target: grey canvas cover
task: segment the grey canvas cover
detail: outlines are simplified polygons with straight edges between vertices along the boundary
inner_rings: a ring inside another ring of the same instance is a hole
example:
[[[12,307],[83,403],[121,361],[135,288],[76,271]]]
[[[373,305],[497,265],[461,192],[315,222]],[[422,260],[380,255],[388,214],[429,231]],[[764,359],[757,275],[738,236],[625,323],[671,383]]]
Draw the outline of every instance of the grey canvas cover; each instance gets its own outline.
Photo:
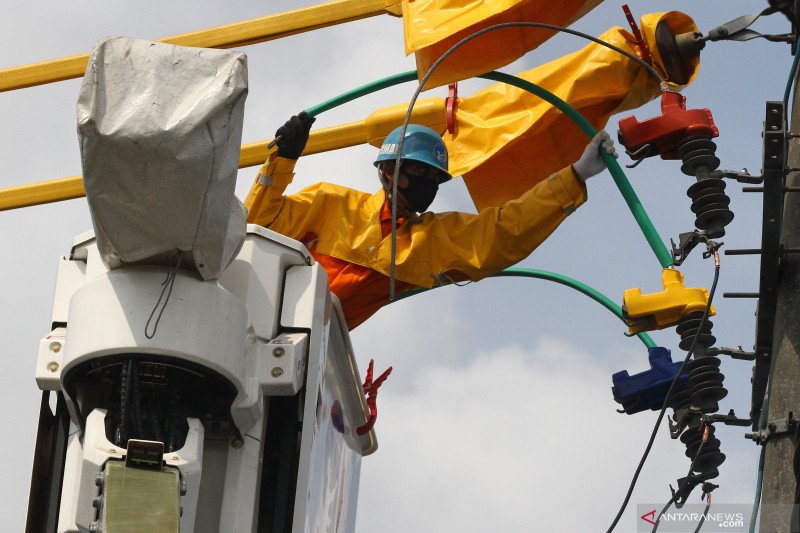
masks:
[[[183,267],[195,268],[204,280],[218,277],[240,249],[246,230],[246,211],[233,192],[238,167],[247,84],[246,56],[241,52],[186,47],[129,38],[116,37],[100,40],[91,55],[78,99],[78,131],[85,188],[101,258],[110,269],[130,264],[166,264],[181,254]]]

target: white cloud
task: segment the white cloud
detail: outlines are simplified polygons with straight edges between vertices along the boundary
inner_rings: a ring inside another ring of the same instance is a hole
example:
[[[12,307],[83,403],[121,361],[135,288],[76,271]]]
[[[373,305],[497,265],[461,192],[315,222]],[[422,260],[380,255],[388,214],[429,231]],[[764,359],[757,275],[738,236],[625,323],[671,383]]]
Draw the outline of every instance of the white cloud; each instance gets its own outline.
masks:
[[[457,531],[461,533],[496,531],[605,531],[617,511],[653,424],[655,414],[617,415],[610,391],[610,377],[593,356],[557,339],[543,339],[530,349],[509,345],[487,353],[466,355],[472,363],[461,368],[440,364],[429,365],[420,371],[412,389],[397,391],[389,380],[381,391],[377,429],[380,447],[376,455],[364,459],[360,494],[358,532]],[[661,434],[618,531],[633,530],[637,502],[662,502],[669,498],[666,484],[683,475],[689,461],[683,456],[683,446]]]

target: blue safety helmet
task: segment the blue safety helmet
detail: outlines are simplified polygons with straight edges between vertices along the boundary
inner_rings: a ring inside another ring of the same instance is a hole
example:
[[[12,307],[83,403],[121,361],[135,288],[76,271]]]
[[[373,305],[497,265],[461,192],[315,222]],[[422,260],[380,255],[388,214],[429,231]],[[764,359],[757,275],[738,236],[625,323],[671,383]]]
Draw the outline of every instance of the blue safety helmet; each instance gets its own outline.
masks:
[[[442,137],[432,129],[425,126],[414,124],[409,124],[406,130],[402,148],[401,160],[414,160],[431,166],[445,173],[446,177],[442,178],[440,184],[453,178],[448,171],[448,154]],[[383,161],[392,161],[396,160],[402,127],[398,127],[387,136],[382,145],[378,156],[374,163],[376,167]]]

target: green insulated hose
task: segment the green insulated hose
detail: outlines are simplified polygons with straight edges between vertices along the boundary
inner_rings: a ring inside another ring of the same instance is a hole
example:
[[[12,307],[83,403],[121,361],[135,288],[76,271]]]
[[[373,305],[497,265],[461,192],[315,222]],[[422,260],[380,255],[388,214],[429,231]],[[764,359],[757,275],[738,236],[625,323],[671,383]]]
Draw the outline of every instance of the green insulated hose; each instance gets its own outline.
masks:
[[[666,268],[673,264],[672,257],[660,237],[622,169],[615,158],[602,151],[600,152],[616,184],[662,268]],[[515,76],[494,71],[478,77],[510,84],[540,97],[554,106],[576,123],[589,139],[593,138],[598,132],[583,116],[567,103],[552,93],[541,87]],[[363,96],[398,84],[417,80],[417,71],[408,71],[378,80],[342,94],[327,101],[304,110],[310,116],[314,116]]]
[[[398,84],[413,81],[417,81],[417,71],[408,71],[380,79],[357,88],[342,94],[305,110],[308,115],[312,117],[361,97]]]
[[[546,280],[554,282],[574,289],[589,297],[602,305],[617,316],[620,320],[624,320],[621,307],[606,296],[595,289],[577,280],[564,275],[544,270],[521,268],[509,268],[494,274],[489,277],[522,277]],[[431,289],[420,288],[407,291],[400,294],[395,300],[396,301],[427,291]],[[646,333],[636,334],[648,349],[657,346],[651,337]]]
[[[601,150],[601,154],[619,190],[622,195],[662,268],[666,268],[673,264],[672,256],[665,246],[627,178],[615,158]],[[552,93],[530,82],[514,76],[494,71],[478,77],[506,83],[527,91],[547,101],[567,116],[591,139],[597,134],[597,130],[579,113],[571,106]]]
[[[497,273],[492,277],[523,277],[547,280],[572,288],[584,294],[600,304],[613,313],[624,322],[624,317],[621,307],[609,298],[595,289],[577,280],[561,274],[537,269],[515,268],[509,268]],[[637,335],[647,348],[656,347],[656,344],[648,334],[643,332]]]

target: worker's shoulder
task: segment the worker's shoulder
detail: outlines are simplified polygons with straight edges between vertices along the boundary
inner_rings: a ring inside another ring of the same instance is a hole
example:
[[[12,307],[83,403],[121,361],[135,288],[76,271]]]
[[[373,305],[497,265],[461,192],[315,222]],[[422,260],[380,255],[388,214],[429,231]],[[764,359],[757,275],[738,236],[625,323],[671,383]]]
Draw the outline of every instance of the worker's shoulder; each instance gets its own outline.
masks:
[[[373,194],[328,182],[320,182],[302,189],[298,194],[306,194],[310,193],[315,194],[319,194],[331,197],[338,197],[352,199],[358,199],[364,201],[373,196]]]

